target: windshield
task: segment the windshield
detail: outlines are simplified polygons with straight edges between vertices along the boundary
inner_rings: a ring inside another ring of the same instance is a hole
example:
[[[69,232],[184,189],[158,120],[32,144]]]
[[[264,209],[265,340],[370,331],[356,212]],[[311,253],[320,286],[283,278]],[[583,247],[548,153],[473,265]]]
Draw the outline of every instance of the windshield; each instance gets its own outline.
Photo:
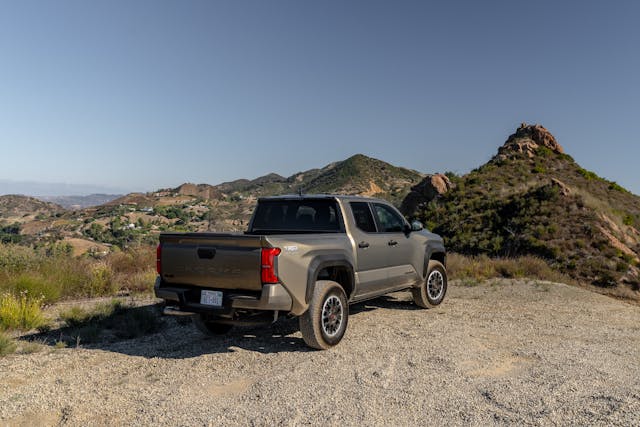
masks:
[[[254,216],[251,233],[302,232],[316,233],[321,232],[341,232],[337,203],[334,199],[314,199],[310,200],[269,200],[259,202]]]

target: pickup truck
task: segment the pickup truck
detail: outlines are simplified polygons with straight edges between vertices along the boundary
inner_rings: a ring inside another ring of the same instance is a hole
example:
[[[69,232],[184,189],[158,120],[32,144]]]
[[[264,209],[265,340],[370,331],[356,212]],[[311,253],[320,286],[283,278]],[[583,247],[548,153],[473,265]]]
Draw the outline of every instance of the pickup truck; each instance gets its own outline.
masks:
[[[409,224],[396,208],[386,201],[365,197],[334,195],[303,195],[260,198],[246,233],[161,233],[157,252],[157,276],[154,295],[165,300],[164,314],[192,316],[197,327],[206,334],[224,334],[234,325],[277,320],[282,315],[297,316],[304,341],[312,348],[327,349],[339,343],[345,334],[349,313],[348,305],[400,290],[411,290],[415,304],[424,308],[438,306],[443,300],[447,291],[446,254],[442,238],[428,231],[417,221]]]

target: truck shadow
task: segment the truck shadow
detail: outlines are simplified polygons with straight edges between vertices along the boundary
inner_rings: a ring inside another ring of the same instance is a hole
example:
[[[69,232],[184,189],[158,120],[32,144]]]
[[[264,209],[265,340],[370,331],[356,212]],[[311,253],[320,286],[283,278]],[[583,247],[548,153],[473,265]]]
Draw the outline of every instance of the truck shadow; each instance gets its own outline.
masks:
[[[198,331],[189,317],[162,316],[162,303],[137,307],[120,307],[112,313],[104,317],[79,320],[48,331],[21,336],[21,340],[44,344],[54,348],[78,348],[98,350],[148,358],[186,359],[209,354],[222,354],[240,351],[251,351],[265,354],[287,352],[307,352],[316,351],[306,346],[300,334],[297,319],[284,317],[274,323],[256,326],[237,326],[225,335],[207,336]],[[410,301],[399,300],[391,296],[385,296],[350,306],[350,316],[360,316],[380,308],[410,310],[419,309]]]

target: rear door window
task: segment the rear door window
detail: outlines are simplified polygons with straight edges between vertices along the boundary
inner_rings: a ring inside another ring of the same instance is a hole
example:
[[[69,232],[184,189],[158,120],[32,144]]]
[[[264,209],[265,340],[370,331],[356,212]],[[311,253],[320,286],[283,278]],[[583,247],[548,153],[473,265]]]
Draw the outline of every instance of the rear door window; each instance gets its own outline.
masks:
[[[372,233],[376,231],[375,221],[373,217],[368,203],[364,202],[351,202],[350,204],[356,225],[361,231]]]

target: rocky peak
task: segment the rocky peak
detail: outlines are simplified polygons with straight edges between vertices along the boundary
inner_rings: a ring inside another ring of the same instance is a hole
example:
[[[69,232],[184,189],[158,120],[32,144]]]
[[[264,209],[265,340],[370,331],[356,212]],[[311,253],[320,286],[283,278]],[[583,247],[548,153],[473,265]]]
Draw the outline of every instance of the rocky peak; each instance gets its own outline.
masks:
[[[524,155],[530,158],[534,157],[538,148],[543,147],[557,153],[564,153],[562,146],[557,142],[555,138],[546,128],[539,124],[529,125],[526,123],[522,123],[515,133],[509,136],[504,145],[499,148],[496,158],[499,160],[504,160]]]

